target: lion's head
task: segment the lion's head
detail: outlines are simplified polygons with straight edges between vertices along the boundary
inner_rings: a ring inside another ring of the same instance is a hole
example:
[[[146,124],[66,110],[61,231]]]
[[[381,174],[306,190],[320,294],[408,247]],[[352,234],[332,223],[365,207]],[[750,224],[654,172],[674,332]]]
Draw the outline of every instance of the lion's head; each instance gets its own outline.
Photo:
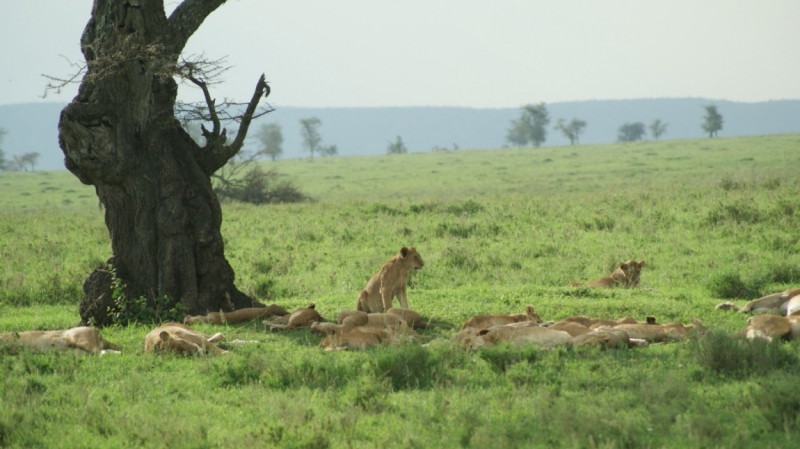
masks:
[[[411,269],[419,270],[424,266],[424,262],[419,254],[414,247],[402,247],[400,250],[400,255],[402,256],[405,266]]]

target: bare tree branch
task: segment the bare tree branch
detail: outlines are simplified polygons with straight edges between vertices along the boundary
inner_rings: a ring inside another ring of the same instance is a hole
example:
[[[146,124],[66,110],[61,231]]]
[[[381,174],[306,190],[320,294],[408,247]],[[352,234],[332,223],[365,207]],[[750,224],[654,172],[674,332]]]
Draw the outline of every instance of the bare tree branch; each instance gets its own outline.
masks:
[[[205,172],[211,175],[226,164],[227,162],[237,154],[242,147],[248,131],[249,126],[253,118],[262,115],[268,111],[258,114],[256,112],[261,97],[269,94],[270,90],[265,80],[265,76],[263,73],[259,79],[250,102],[248,104],[246,109],[239,119],[240,126],[235,139],[230,145],[217,145],[213,146],[205,145],[206,155],[205,160],[197,160],[204,168]]]
[[[168,19],[171,33],[173,37],[172,41],[177,44],[176,53],[180,53],[186,44],[188,40],[210,14],[226,1],[224,0],[184,0],[172,13]]]

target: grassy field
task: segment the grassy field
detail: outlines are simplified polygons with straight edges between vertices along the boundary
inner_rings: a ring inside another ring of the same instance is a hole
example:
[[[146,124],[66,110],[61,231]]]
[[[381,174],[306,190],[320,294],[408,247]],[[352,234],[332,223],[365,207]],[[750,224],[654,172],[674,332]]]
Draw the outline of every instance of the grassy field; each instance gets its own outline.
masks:
[[[192,359],[143,355],[144,326],[103,329],[106,338],[124,347],[123,356],[98,358],[61,354],[26,354],[0,347],[0,447],[519,447],[797,447],[800,440],[799,344],[743,342],[730,336],[745,325],[745,316],[713,310],[723,298],[739,302],[800,284],[800,135],[769,136],[533,149],[514,149],[266,162],[315,199],[313,203],[271,206],[224,204],[225,251],[237,274],[237,286],[262,301],[296,308],[315,300],[323,316],[332,320],[340,309],[351,309],[366,280],[403,245],[415,246],[425,259],[426,267],[410,279],[409,304],[421,314],[457,325],[478,313],[520,313],[530,303],[545,320],[577,314],[606,317],[655,315],[662,321],[701,319],[711,329],[707,337],[692,342],[610,352],[500,348],[470,353],[447,341],[448,330],[425,331],[432,344],[334,354],[316,348],[319,339],[306,331],[270,335],[261,324],[223,327],[226,336],[259,342],[232,348],[229,357]],[[109,240],[93,190],[66,172],[0,173],[0,331],[63,328],[75,325],[83,278],[110,255]],[[600,291],[566,287],[571,281],[597,278],[631,257],[646,260],[641,289]]]

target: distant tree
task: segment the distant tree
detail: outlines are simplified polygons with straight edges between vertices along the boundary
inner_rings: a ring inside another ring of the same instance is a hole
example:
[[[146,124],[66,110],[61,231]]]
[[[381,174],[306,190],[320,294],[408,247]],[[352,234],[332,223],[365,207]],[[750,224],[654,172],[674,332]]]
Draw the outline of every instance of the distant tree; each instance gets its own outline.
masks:
[[[644,123],[640,122],[628,123],[627,122],[618,128],[618,136],[617,138],[619,142],[631,142],[641,140],[643,139],[646,133],[646,129]]]
[[[567,124],[565,119],[559,119],[554,129],[559,130],[570,140],[571,145],[575,145],[579,143],[579,136],[587,125],[586,121],[580,120],[574,118]]]
[[[327,156],[333,156],[338,155],[338,149],[336,145],[330,145],[326,146],[321,146],[319,149],[320,154],[324,157]]]
[[[29,153],[22,153],[22,163],[26,165],[31,165],[31,171],[36,171],[36,162],[42,154],[33,151]]]
[[[0,171],[4,171],[9,169],[9,161],[5,157],[5,153],[2,148],[2,144],[4,137],[7,133],[6,129],[0,128]]]
[[[666,133],[666,130],[668,125],[667,123],[663,123],[660,119],[656,119],[649,125],[649,129],[651,137],[655,140],[659,140],[660,136]]]
[[[521,114],[519,119],[511,121],[511,127],[507,133],[507,140],[510,144],[521,146],[529,144],[538,147],[546,140],[547,134],[547,126],[550,122],[550,118],[545,103],[540,103],[536,105],[529,104],[521,107]]]
[[[709,134],[709,138],[715,137],[719,131],[723,128],[723,122],[724,124],[723,116],[717,111],[717,107],[713,105],[704,106],[706,112],[702,126],[701,124],[703,130]]]
[[[404,154],[408,152],[408,151],[401,137],[397,136],[395,142],[389,142],[387,149],[387,154]]]
[[[321,125],[321,121],[315,117],[300,119],[301,130],[300,130],[304,148],[310,153],[312,160],[314,156],[314,152],[318,151],[321,144],[322,140],[317,128]]]
[[[261,148],[258,153],[270,156],[271,160],[274,161],[283,153],[282,146],[283,142],[282,129],[280,125],[276,123],[269,124],[262,124],[256,133],[255,137],[259,140]]]

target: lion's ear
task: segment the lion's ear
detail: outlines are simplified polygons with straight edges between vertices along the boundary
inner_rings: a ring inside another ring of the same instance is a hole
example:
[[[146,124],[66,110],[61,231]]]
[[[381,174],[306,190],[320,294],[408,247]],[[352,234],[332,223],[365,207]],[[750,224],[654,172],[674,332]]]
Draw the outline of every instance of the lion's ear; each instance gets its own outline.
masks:
[[[526,314],[529,315],[533,315],[535,312],[534,307],[530,305],[526,306]]]
[[[643,259],[639,264],[639,266],[640,268],[644,266],[645,265],[645,261]]]
[[[483,329],[479,331],[478,335],[482,336],[487,334],[489,331],[489,329]]]
[[[165,342],[170,340],[169,332],[163,331],[159,334],[160,341],[161,340]]]
[[[409,251],[410,250],[406,247],[403,247],[400,249],[400,253],[402,257],[406,257]]]
[[[647,324],[656,324],[657,321],[655,316],[647,316],[646,320]]]

